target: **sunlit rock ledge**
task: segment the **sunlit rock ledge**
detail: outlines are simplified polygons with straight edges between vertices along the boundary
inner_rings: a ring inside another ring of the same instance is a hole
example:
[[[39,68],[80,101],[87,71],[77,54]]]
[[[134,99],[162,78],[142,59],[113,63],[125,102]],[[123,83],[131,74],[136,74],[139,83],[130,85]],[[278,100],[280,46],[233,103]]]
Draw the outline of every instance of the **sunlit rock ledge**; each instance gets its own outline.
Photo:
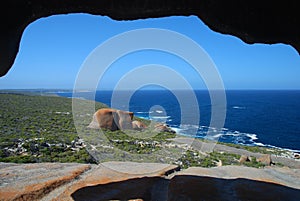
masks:
[[[300,200],[300,170],[284,167],[274,167],[270,166],[263,168],[254,168],[242,166],[226,166],[210,168],[194,167],[181,170],[178,166],[165,164],[153,163],[117,162],[108,162],[97,165],[93,164],[61,163],[44,163],[24,164],[0,163],[0,200],[115,200]]]

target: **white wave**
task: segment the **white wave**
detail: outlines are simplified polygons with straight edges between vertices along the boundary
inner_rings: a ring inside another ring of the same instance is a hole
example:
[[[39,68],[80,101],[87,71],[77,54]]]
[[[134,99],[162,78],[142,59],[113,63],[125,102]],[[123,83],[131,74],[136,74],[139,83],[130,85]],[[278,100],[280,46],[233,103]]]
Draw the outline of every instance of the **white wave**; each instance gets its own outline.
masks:
[[[231,108],[236,109],[245,109],[245,107],[239,106],[234,106]]]
[[[228,132],[229,133],[225,133],[224,135],[229,136],[236,136],[234,137],[240,136],[240,133],[236,133]]]
[[[194,135],[196,135],[198,127],[197,125],[183,124],[179,126],[170,126],[170,128],[176,132],[178,134],[184,136],[194,137]]]
[[[180,127],[182,129],[189,129],[189,128],[193,129],[197,129],[200,127],[198,125],[188,124],[181,124]]]
[[[219,131],[217,129],[213,127],[209,127],[209,132],[214,132],[214,133]]]
[[[177,134],[181,134],[182,129],[174,127],[169,127],[177,133]]]
[[[160,114],[164,112],[161,110],[157,110],[154,112],[159,113],[160,113]]]
[[[273,148],[286,151],[294,153],[300,153],[300,150],[294,149],[284,148],[272,145],[260,143],[258,142],[253,143],[257,146],[262,146],[264,147]]]
[[[134,113],[141,114],[148,114],[150,112],[136,112]]]
[[[171,117],[169,116],[151,116],[151,118],[156,119],[166,119]]]
[[[176,132],[176,134],[183,136],[191,137],[193,137],[191,138],[196,137],[196,132],[193,134],[195,135],[191,134],[190,130],[188,131],[185,129],[180,128],[176,127],[174,127],[170,126],[170,128]]]
[[[246,133],[246,136],[250,138],[251,138],[252,141],[259,139],[258,138],[256,134],[250,134]]]
[[[193,130],[194,129],[201,129],[197,131],[200,138],[204,137],[206,139],[210,140],[214,140],[217,138],[229,136],[233,136],[234,138],[232,142],[233,143],[239,144],[247,146],[260,146],[272,148],[279,149],[295,153],[300,153],[300,150],[291,149],[274,146],[272,145],[264,144],[260,142],[254,142],[258,140],[258,136],[256,134],[239,132],[240,131],[230,131],[229,129],[225,128],[221,128],[217,134],[213,134],[215,133],[213,132],[209,135],[207,135],[207,131],[211,130],[212,131],[218,131],[218,129],[209,127],[207,126],[201,126],[189,124],[182,124],[178,127],[171,127],[176,133],[180,135],[194,137],[192,136]],[[204,134],[205,136],[202,135]]]
[[[212,136],[214,138],[218,138],[224,135],[220,133]]]
[[[259,142],[255,142],[254,145],[259,146],[266,146],[264,144]]]

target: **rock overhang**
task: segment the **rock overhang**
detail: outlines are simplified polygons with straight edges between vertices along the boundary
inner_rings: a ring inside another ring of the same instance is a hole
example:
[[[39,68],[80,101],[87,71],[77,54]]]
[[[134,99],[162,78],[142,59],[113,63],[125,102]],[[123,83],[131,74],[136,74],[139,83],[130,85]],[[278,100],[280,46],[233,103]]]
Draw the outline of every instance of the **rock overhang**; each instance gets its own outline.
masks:
[[[272,44],[281,43],[291,45],[300,54],[300,14],[296,0],[285,2],[280,1],[276,2],[248,1],[250,2],[228,0],[224,1],[210,0],[201,1],[183,0],[141,0],[137,1],[121,0],[76,0],[67,0],[63,1],[55,0],[33,0],[29,1],[15,0],[11,0],[1,7],[0,18],[3,27],[0,33],[0,76],[6,75],[13,65],[19,50],[20,41],[24,30],[30,23],[40,18],[58,14],[79,13],[87,13],[95,15],[106,16],[116,20],[131,20],[172,16],[189,16],[193,15],[198,16],[211,30],[224,34],[229,34],[237,37],[249,44],[257,43]]]

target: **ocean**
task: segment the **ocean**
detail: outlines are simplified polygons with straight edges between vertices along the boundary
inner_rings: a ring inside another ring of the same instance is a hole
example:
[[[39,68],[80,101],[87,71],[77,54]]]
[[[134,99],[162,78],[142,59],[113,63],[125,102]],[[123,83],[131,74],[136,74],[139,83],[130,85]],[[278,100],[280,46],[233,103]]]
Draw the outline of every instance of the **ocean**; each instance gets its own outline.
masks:
[[[221,142],[238,144],[252,146],[276,147],[291,150],[296,152],[300,152],[300,90],[228,90],[226,93],[227,106],[226,104],[226,117],[224,126],[221,128],[211,128],[214,130],[216,139]],[[96,91],[95,100],[104,103],[109,106],[119,109],[133,111],[134,115],[143,118],[156,120],[167,124],[175,130],[179,134],[188,136],[192,135],[198,138],[206,139],[208,129],[210,128],[211,112],[212,107],[210,97],[208,91],[204,90],[197,90],[193,91],[199,104],[189,104],[189,97],[187,91],[177,91],[175,96],[173,92],[166,90],[138,90],[134,92],[124,91],[113,92],[117,95],[112,98],[113,91]],[[93,93],[89,92],[78,92],[73,96],[78,98],[93,99]],[[58,96],[70,97],[74,95],[70,92],[59,92]],[[199,121],[196,121],[198,112],[200,114]],[[182,118],[183,113],[182,109],[186,115]]]

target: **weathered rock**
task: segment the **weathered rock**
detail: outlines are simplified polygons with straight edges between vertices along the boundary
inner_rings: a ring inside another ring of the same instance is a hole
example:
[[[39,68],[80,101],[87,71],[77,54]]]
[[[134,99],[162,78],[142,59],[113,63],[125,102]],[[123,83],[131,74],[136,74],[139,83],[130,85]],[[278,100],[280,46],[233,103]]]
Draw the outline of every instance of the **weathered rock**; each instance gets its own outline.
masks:
[[[55,200],[59,201],[62,200],[66,201],[71,200],[119,200],[140,199],[148,200],[151,195],[151,191],[154,185],[165,181],[163,177],[178,169],[178,166],[165,164],[153,163],[118,162],[106,162],[94,168],[82,179],[69,186],[63,191],[61,191],[59,195],[57,193],[51,197],[51,200]]]
[[[216,162],[216,166],[219,167],[223,166],[223,164],[222,160],[220,160]]]
[[[300,195],[300,182],[299,170],[284,168],[269,168],[261,169],[237,166],[224,166],[216,168],[203,168],[195,167],[180,171],[177,171],[168,176],[164,176],[163,171],[159,174],[139,175],[125,175],[109,170],[100,168],[92,172],[85,178],[81,182],[77,182],[68,188],[53,200],[123,200],[134,199],[170,201],[177,200],[255,200],[277,200],[297,200]],[[140,167],[132,168],[136,163],[126,163],[113,162],[109,166],[117,169],[119,164],[122,171],[130,169],[132,173],[143,169],[142,164],[137,165]],[[151,164],[143,164],[147,167],[151,169]]]
[[[69,182],[75,179],[81,174],[91,168],[91,166],[87,164],[58,163],[46,163],[24,164],[0,163],[0,200],[39,200],[48,193],[60,186]]]
[[[154,126],[154,131],[157,132],[166,132],[175,133],[175,131],[168,126],[168,125],[160,123],[156,123]]]
[[[117,20],[129,20],[169,16],[176,15],[187,16],[196,15],[207,25],[213,30],[225,34],[230,34],[238,37],[249,44],[258,43],[274,44],[279,43],[290,44],[300,53],[300,42],[299,38],[300,32],[300,14],[297,0],[285,2],[281,1],[249,1],[233,1],[227,0],[221,1],[217,0],[201,1],[179,0],[167,0],[163,1],[157,0],[141,0],[137,1],[125,0],[64,0],[63,2],[59,0],[33,0],[29,1],[11,0],[1,4],[0,23],[2,27],[0,35],[0,76],[5,75],[12,66],[17,55],[22,34],[26,27],[32,22],[40,18],[57,14],[78,13],[88,13],[96,15],[107,16]]]
[[[135,130],[143,130],[147,128],[147,125],[140,121],[135,120],[133,121],[132,122],[132,128]]]
[[[0,179],[0,200],[29,200],[54,201],[107,200],[158,200],[162,201],[191,200],[300,200],[300,174],[299,169],[281,168],[270,167],[257,169],[241,166],[225,166],[213,168],[205,168],[195,167],[180,171],[177,166],[173,165],[152,163],[116,162],[107,162],[100,165],[68,164],[47,163],[35,164],[22,164],[0,163],[1,176]]]
[[[88,126],[90,128],[103,128],[108,129],[113,131],[117,130],[132,129],[132,126],[133,112],[118,110],[110,108],[101,108],[94,113],[92,121]]]
[[[264,155],[258,158],[257,159],[256,161],[268,166],[270,166],[272,163],[271,155],[267,154]]]
[[[239,158],[239,163],[243,164],[244,163],[248,161],[250,161],[249,157],[245,155],[241,155],[240,160]]]

